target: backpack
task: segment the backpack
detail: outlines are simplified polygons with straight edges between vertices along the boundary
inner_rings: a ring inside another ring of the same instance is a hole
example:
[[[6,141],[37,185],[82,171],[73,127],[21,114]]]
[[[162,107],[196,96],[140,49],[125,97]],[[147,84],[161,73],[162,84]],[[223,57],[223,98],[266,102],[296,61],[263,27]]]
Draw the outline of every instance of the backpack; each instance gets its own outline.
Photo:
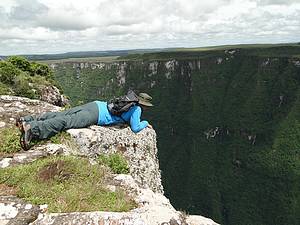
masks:
[[[108,111],[112,114],[117,116],[121,116],[122,113],[126,112],[133,106],[137,104],[139,100],[136,94],[131,90],[129,90],[127,94],[123,96],[116,98],[110,100],[107,105]]]

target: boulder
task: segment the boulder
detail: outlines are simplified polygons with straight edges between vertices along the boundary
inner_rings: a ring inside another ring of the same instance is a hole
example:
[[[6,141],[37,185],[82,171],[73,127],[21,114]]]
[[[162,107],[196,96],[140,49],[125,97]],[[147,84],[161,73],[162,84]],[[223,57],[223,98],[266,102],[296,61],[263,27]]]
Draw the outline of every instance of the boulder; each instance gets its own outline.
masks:
[[[18,198],[14,196],[0,196],[0,224],[3,225],[9,224],[10,225],[27,225],[32,222],[36,220],[38,216],[41,211],[40,207],[27,203],[21,199]]]
[[[62,95],[57,87],[53,86],[43,86],[40,91],[40,100],[44,101],[57,106],[64,106],[68,104],[69,102],[67,98],[63,95]]]

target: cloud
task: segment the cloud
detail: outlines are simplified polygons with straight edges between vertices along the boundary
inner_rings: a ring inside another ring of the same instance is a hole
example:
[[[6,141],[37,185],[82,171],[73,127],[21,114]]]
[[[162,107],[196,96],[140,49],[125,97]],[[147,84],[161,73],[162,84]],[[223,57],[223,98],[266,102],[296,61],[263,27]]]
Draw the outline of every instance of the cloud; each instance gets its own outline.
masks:
[[[48,12],[47,14],[39,16],[38,21],[36,25],[48,28],[52,30],[59,30],[63,31],[70,30],[84,30],[92,27],[96,24],[89,17],[84,15],[80,16],[73,12],[66,12],[56,11],[54,12]]]
[[[46,5],[40,3],[36,0],[31,0],[27,1],[23,0],[19,0],[16,6],[12,7],[11,11],[9,15],[10,19],[15,20],[27,21],[31,21],[35,19],[37,19],[38,15],[46,14],[49,9]]]
[[[286,42],[299,41],[300,31],[300,2],[295,0],[212,0],[206,1],[190,0],[77,0],[0,0],[0,54],[55,52],[94,50],[170,47],[182,46],[187,47],[224,44],[280,42]]]
[[[262,5],[289,5],[295,3],[299,3],[299,0],[259,0],[258,3]]]

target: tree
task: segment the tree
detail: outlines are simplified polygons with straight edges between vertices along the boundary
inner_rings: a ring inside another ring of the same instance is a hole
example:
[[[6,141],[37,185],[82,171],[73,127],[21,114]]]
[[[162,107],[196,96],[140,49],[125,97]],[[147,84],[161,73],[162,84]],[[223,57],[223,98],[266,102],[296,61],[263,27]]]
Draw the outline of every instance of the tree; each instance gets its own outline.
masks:
[[[25,57],[19,56],[11,56],[9,57],[8,57],[7,61],[14,65],[15,66],[19,69],[25,72],[27,72],[31,73],[31,67],[30,63]]]
[[[31,70],[33,74],[33,75],[37,75],[41,76],[48,77],[50,76],[52,71],[51,70],[48,65],[38,63],[34,62],[32,62],[31,65]]]

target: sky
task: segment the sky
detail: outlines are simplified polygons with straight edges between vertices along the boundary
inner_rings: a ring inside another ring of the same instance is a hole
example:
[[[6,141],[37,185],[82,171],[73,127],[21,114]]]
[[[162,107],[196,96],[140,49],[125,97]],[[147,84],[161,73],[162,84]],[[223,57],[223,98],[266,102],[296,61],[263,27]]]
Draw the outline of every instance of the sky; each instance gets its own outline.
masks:
[[[29,54],[60,53],[76,51],[95,51],[156,48],[183,47],[198,47],[234,44],[269,43],[281,43],[300,42],[300,0],[0,0],[0,55]]]

